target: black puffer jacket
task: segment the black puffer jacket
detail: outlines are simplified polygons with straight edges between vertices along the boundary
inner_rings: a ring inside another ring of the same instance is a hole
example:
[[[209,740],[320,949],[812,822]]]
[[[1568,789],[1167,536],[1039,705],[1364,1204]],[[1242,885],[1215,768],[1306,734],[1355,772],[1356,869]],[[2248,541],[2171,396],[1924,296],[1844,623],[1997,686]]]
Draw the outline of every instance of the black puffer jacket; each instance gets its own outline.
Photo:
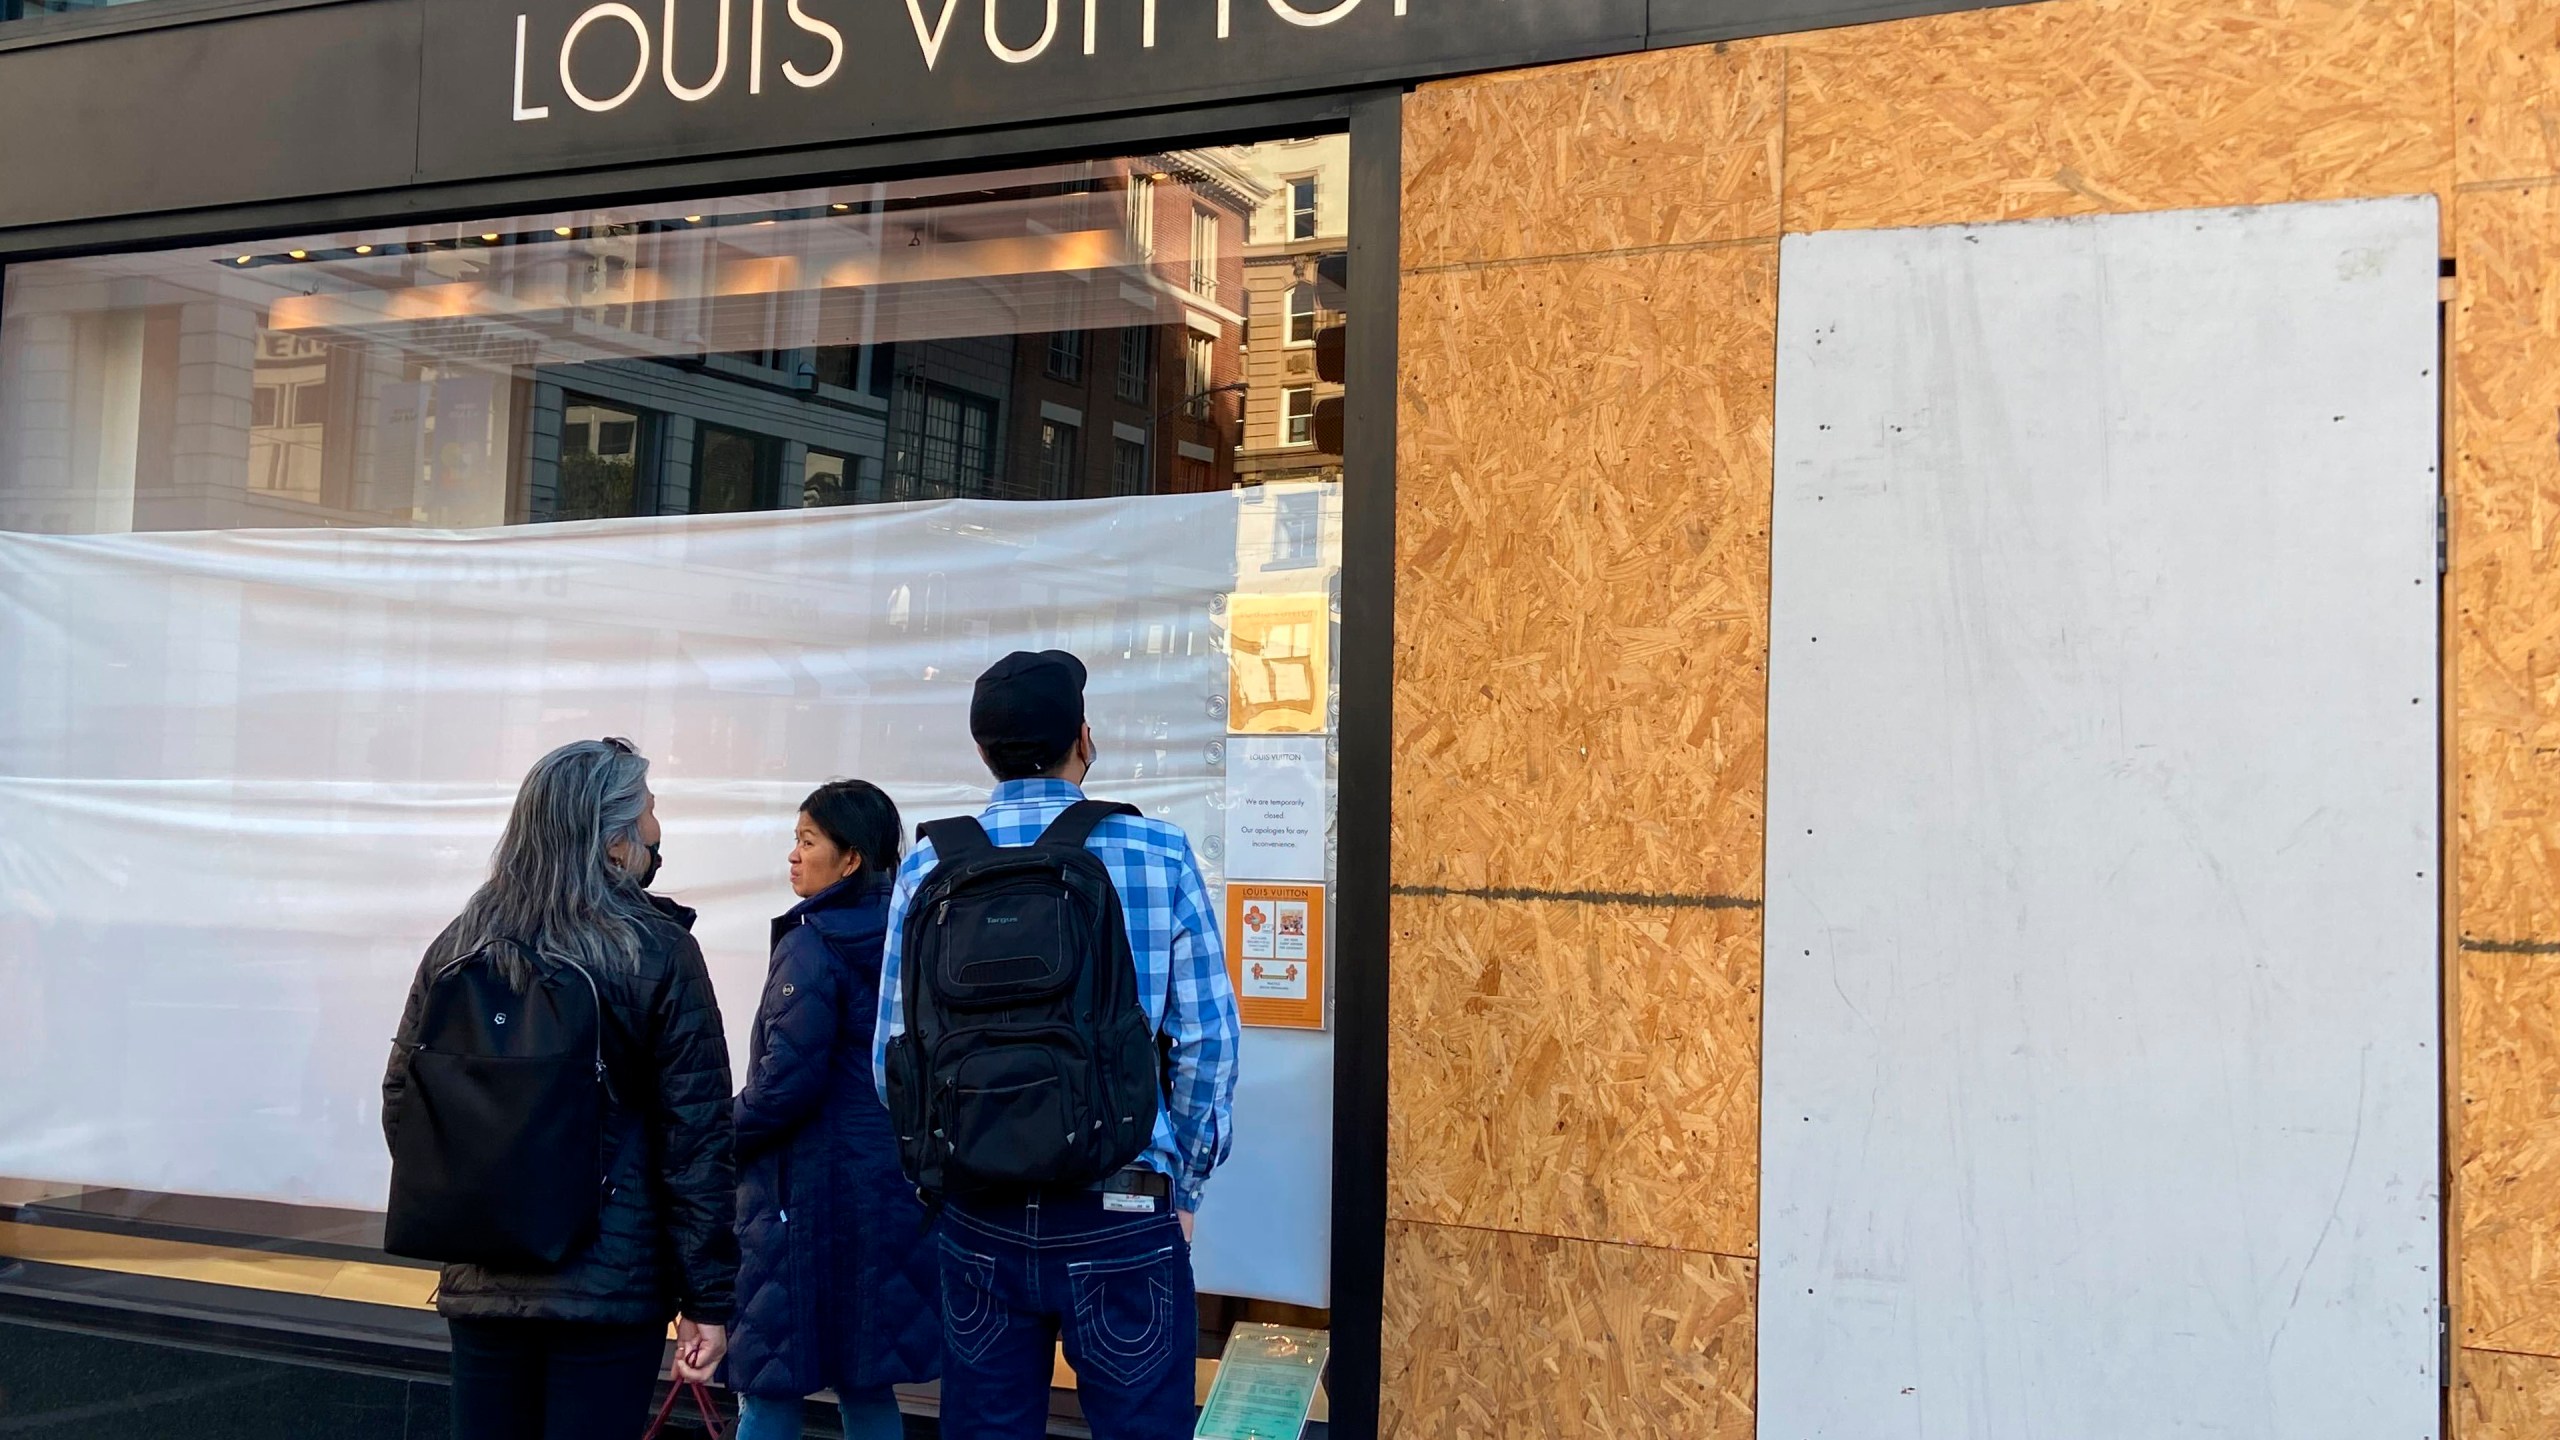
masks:
[[[728,1053],[723,1023],[701,951],[689,932],[694,912],[652,896],[662,918],[644,929],[637,966],[595,973],[608,1013],[606,1044],[612,1097],[606,1116],[609,1192],[595,1237],[556,1269],[538,1273],[505,1273],[474,1266],[446,1266],[437,1297],[440,1314],[460,1318],[531,1318],[617,1324],[663,1324],[678,1313],[699,1323],[726,1326],[731,1322],[738,1256],[732,1224],[735,1193]],[[383,1086],[385,1134],[396,1129],[405,1090],[403,1060],[414,1046],[428,977],[452,956],[451,930],[430,946],[408,997]]]

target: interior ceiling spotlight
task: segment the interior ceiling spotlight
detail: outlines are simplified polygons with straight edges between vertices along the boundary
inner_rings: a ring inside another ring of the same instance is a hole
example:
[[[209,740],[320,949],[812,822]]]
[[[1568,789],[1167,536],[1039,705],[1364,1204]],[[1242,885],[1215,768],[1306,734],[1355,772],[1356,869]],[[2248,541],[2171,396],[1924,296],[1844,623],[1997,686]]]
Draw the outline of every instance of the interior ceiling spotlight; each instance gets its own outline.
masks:
[[[290,259],[298,260],[304,260],[308,258],[308,252],[301,249],[294,249],[287,252]]]
[[[369,244],[361,244],[353,248],[355,254],[362,255],[368,255],[373,253],[374,247]]]

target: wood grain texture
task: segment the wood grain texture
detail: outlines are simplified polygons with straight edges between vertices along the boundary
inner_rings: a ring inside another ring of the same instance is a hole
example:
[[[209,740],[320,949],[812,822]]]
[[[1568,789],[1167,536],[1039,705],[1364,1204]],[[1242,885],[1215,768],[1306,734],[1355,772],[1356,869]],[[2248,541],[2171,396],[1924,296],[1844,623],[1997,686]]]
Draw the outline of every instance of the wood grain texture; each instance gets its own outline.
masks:
[[[2545,1357],[2467,1350],[2457,1351],[2452,1415],[2454,1440],[2547,1440],[2560,1435],[2560,1361]]]
[[[1632,58],[1509,73],[1423,87],[1407,105],[1405,125],[1405,265],[1436,266],[1772,236],[1777,230],[1784,57],[1772,47],[1743,51],[1701,47]]]
[[[1403,293],[1394,878],[1407,884],[1758,895],[1763,801],[1776,246],[1759,245],[1412,275]]]
[[[1752,1440],[1755,1377],[1753,1265],[1740,1259],[1396,1222],[1388,1227],[1382,1435],[1388,1440]]]
[[[1396,984],[1391,1002],[1390,1211],[1396,1218],[1743,1256],[1756,1255],[1759,1152],[1760,922],[1758,911],[1403,897],[1395,902],[1392,938]]]
[[[2457,1093],[2456,1189],[2458,1290],[2456,1340],[2464,1345],[2560,1356],[2560,1156],[2560,1025],[2560,960],[2550,956],[2464,953],[2459,969],[2460,1063]]]
[[[2463,936],[2499,941],[2560,941],[2560,187],[2463,192],[2454,225],[2461,284],[2453,310],[2451,523],[2456,664],[2455,720],[2458,929]]]
[[[2560,173],[2560,7],[2547,0],[2453,0],[2456,30],[2457,117],[2459,140],[2457,179],[2464,183],[2544,177]]]
[[[2450,0],[2051,0],[2037,4],[1847,29],[1789,40],[1785,229],[1794,232],[2448,191],[2452,178]]]

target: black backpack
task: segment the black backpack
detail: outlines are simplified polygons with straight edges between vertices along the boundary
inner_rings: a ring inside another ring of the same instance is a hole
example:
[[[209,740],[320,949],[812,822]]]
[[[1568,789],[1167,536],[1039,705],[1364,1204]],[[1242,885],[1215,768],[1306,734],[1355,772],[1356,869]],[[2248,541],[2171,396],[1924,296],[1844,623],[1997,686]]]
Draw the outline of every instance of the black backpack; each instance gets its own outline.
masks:
[[[1131,806],[1085,801],[1070,807],[1030,847],[997,848],[974,818],[920,826],[939,861],[915,893],[902,930],[904,1031],[892,1043],[887,1057],[888,1097],[906,1175],[929,1197],[1089,1185],[1120,1171],[1147,1148],[1163,1098],[1163,1065],[1153,1026],[1142,1006],[1120,898],[1102,860],[1084,845],[1099,823],[1112,815],[1138,816]]]
[[[428,982],[414,1048],[405,1058],[406,1086],[393,1121],[392,1176],[383,1249],[395,1256],[521,1272],[553,1269],[590,1237],[603,1200],[605,1113],[609,1090],[604,1055],[605,1010],[591,973],[563,956],[532,963],[532,984],[519,991],[486,947],[447,962]]]

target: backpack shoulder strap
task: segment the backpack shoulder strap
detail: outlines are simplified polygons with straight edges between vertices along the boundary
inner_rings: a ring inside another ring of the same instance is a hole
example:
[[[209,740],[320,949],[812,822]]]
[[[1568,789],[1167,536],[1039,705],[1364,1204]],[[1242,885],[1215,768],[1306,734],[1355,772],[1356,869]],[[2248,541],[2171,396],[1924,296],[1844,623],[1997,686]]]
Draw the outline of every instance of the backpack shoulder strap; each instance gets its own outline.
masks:
[[[1141,817],[1142,813],[1137,807],[1123,803],[1105,802],[1087,799],[1073,804],[1046,828],[1035,844],[1036,848],[1082,849],[1102,821],[1115,816]]]
[[[918,827],[919,840],[933,844],[938,861],[946,863],[972,858],[992,851],[996,848],[979,820],[974,817],[963,816],[924,824]]]

